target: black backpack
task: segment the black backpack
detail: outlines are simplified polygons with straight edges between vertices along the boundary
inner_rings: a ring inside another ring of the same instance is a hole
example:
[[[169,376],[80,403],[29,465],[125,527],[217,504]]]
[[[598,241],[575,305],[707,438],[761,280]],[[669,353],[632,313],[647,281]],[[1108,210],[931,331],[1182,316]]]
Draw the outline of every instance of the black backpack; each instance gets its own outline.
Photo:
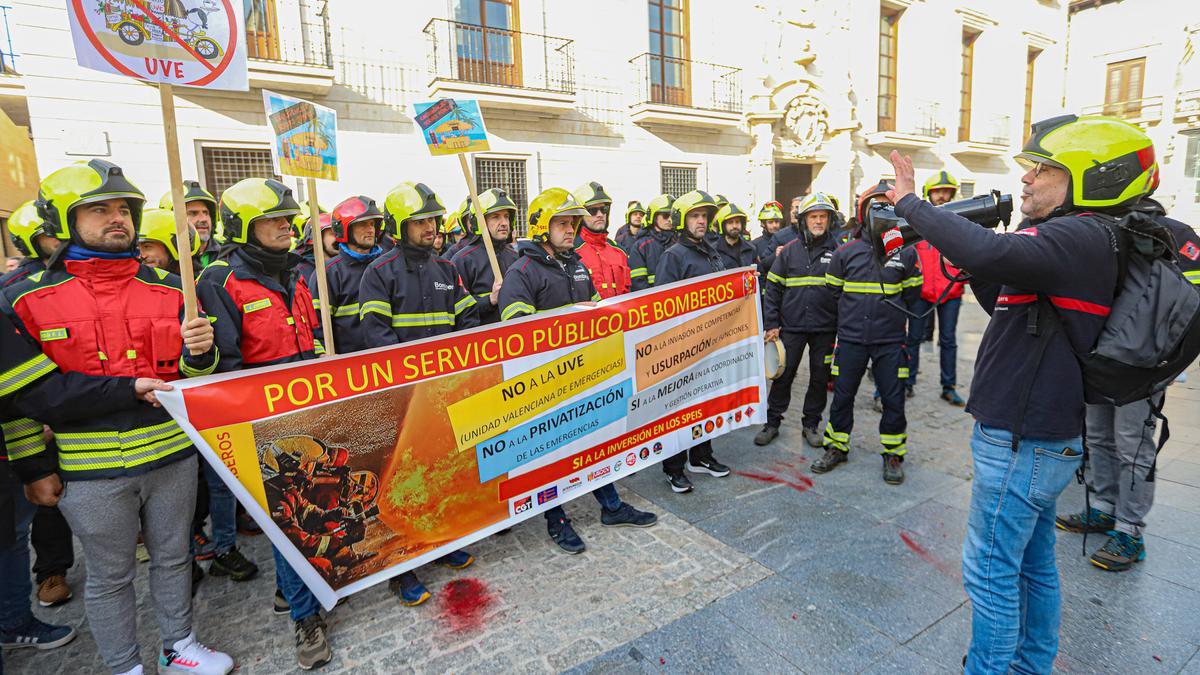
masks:
[[[1096,404],[1123,405],[1148,398],[1162,391],[1200,355],[1200,292],[1183,274],[1175,261],[1176,245],[1169,226],[1162,220],[1163,208],[1149,199],[1120,218],[1097,213],[1108,230],[1118,259],[1118,283],[1113,305],[1104,327],[1094,346],[1086,353],[1076,353],[1083,370],[1086,402]]]

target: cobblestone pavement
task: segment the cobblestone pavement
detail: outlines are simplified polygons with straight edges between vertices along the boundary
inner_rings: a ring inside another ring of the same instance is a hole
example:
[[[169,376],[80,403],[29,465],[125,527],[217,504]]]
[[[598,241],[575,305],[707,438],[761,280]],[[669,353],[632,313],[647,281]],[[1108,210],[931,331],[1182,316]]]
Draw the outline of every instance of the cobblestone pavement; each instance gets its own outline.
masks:
[[[547,538],[541,517],[473,546],[478,562],[463,573],[430,566],[420,573],[436,597],[422,608],[402,608],[381,585],[351,597],[329,615],[335,659],[323,673],[455,672],[870,672],[956,673],[969,636],[970,608],[961,585],[961,549],[970,491],[969,417],[936,398],[936,352],[925,345],[917,397],[908,402],[909,448],[904,485],[888,486],[881,482],[875,424],[866,381],[860,395],[850,463],[830,474],[814,477],[806,466],[820,454],[801,440],[798,413],[805,377],[797,378],[793,410],[776,441],[764,449],[752,444],[753,429],[738,432],[715,442],[717,456],[737,470],[727,479],[696,477],[694,493],[675,496],[654,467],[620,482],[619,491],[633,505],[660,513],[659,525],[645,530],[602,528],[594,500],[584,497],[566,507],[589,547],[580,557],[561,554]],[[1147,560],[1128,573],[1105,573],[1086,562],[1078,535],[1060,534],[1058,553],[1064,592],[1061,650],[1057,665],[1060,672],[1200,673],[1200,379],[1200,371],[1191,370],[1192,384],[1172,386],[1167,407],[1173,436],[1159,461],[1157,502],[1148,520]],[[243,674],[294,672],[291,623],[270,613],[273,584],[270,549],[263,537],[244,538],[242,548],[265,572],[246,584],[207,577],[195,600],[196,629],[205,642],[235,654]],[[103,672],[78,598],[61,608],[37,611],[43,619],[79,626],[80,638],[59,650],[5,652],[9,673]],[[960,326],[959,381],[965,393],[985,316],[976,305],[966,305]],[[143,566],[137,582],[143,655],[151,669],[157,641]],[[467,608],[447,600],[446,585],[461,579],[476,579],[484,586]],[[1083,489],[1073,485],[1060,501],[1059,512],[1082,507]],[[69,579],[81,596],[84,572],[78,564]],[[1102,546],[1103,537],[1092,536],[1089,550]]]

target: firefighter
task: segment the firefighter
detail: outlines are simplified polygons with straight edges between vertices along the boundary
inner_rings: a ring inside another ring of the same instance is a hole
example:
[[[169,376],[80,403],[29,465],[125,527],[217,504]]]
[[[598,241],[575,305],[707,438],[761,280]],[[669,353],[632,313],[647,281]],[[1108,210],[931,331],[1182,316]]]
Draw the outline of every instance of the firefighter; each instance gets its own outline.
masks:
[[[173,212],[163,209],[146,209],[143,213],[138,235],[138,245],[141,262],[149,267],[165,270],[173,274],[179,275],[179,253],[174,216]],[[190,254],[194,258],[200,255],[201,243],[196,228],[190,226]],[[202,270],[194,269],[197,276]]]
[[[209,650],[196,640],[191,619],[191,562],[188,527],[195,499],[197,465],[194,445],[165,411],[148,405],[105,413],[88,405],[93,414],[71,422],[53,423],[59,449],[58,471],[28,485],[27,493],[35,504],[59,507],[80,542],[88,563],[84,610],[105,665],[118,674],[140,667],[136,624],[137,608],[133,586],[136,540],[139,529],[151,554],[152,593],[163,647],[159,657],[159,670],[213,673],[231,672],[234,662],[228,655]],[[52,172],[40,185],[38,204],[45,233],[61,241],[44,273],[33,275],[0,300],[0,309],[62,370],[100,376],[170,379],[211,374],[218,364],[211,323],[205,316],[182,322],[184,300],[179,277],[140,264],[136,259],[137,233],[145,198],[114,163],[93,159]],[[23,461],[37,461],[46,453],[38,452]]]
[[[645,208],[639,201],[633,200],[628,203],[625,215],[625,222],[618,230],[614,238],[617,244],[626,252],[627,256],[632,256],[635,241],[642,229],[647,213]]]
[[[919,294],[922,278],[915,251],[907,249],[881,267],[874,261],[871,247],[862,237],[861,228],[858,237],[835,251],[828,265],[826,280],[837,303],[837,347],[833,362],[834,396],[824,434],[825,455],[810,466],[814,473],[826,473],[847,460],[853,421],[854,399],[869,362],[873,370],[875,383],[881,396],[882,408],[879,431],[882,448],[882,477],[889,484],[901,484],[904,479],[902,464],[906,450],[906,432],[904,380],[907,376],[903,355],[906,313],[901,305]],[[863,223],[868,205],[881,196],[877,185],[862,193],[856,214],[858,223]]]
[[[720,208],[710,226],[710,231],[718,235],[712,245],[721,256],[726,269],[734,269],[747,266],[755,265],[757,261],[757,253],[745,236],[747,225],[747,214],[735,204],[730,203]]]
[[[312,296],[299,268],[300,256],[290,252],[292,219],[301,211],[289,188],[275,179],[245,178],[224,191],[219,204],[227,241],[220,258],[204,270],[197,285],[198,296],[215,319],[216,341],[222,359],[217,369],[226,372],[312,359],[324,352],[316,333],[319,327]],[[272,547],[276,571],[276,604],[288,607],[293,621],[298,664],[306,669],[327,663],[332,657],[318,603],[277,548]],[[228,567],[244,575],[249,569],[232,558]],[[224,555],[241,557],[235,546]],[[222,557],[216,556],[210,575]]]
[[[335,345],[337,353],[349,353],[367,348],[367,343],[362,332],[359,314],[360,305],[358,299],[360,283],[367,266],[382,254],[383,250],[379,243],[382,237],[383,214],[371,197],[359,195],[348,198],[337,205],[331,214],[331,229],[339,251],[338,255],[328,262],[326,269],[328,291],[331,299],[330,308]],[[314,307],[319,311],[321,299],[317,295],[316,270],[307,279],[308,288],[314,295]]]
[[[464,288],[475,297],[480,323],[486,325],[500,321],[499,298],[500,283],[495,277],[476,216],[473,212],[460,216],[460,222],[464,222],[471,233],[464,240],[464,246],[451,259],[460,276]],[[513,242],[513,233],[518,212],[515,204],[504,190],[492,188],[478,195],[483,208],[485,224],[501,271],[506,270],[518,257]]]
[[[770,201],[763,205],[757,216],[762,231],[761,235],[751,241],[759,261],[759,271],[764,276],[769,272],[774,261],[776,246],[773,241],[774,235],[781,229],[783,222],[783,214],[782,205],[776,201]]]
[[[664,193],[650,201],[647,208],[647,217],[650,222],[649,227],[643,227],[633,242],[633,250],[629,256],[632,290],[637,291],[655,286],[655,271],[662,255],[677,240],[671,213],[672,205],[675,199],[672,195]]]
[[[186,179],[183,183],[184,198],[188,225],[196,231],[199,239],[198,252],[192,255],[201,269],[217,258],[223,235],[221,231],[218,205],[214,196],[202,187],[198,181]],[[160,199],[158,208],[173,211],[173,202],[171,193],[167,192]]]
[[[767,423],[754,439],[757,445],[766,445],[775,438],[791,400],[791,388],[805,349],[809,351],[809,382],[804,401],[802,421],[803,439],[813,447],[822,447],[822,435],[818,429],[827,400],[829,375],[837,325],[837,302],[831,289],[826,284],[826,273],[837,245],[831,229],[835,208],[824,193],[814,193],[807,198],[800,209],[800,235],[784,246],[767,276],[764,298],[763,320],[766,341],[782,339],[786,355],[785,369],[781,376],[772,382],[768,399]]]
[[[587,212],[571,193],[561,188],[550,188],[538,195],[529,205],[529,240],[518,242],[519,259],[508,269],[500,295],[502,321],[582,303],[598,301],[601,297],[594,287],[587,270],[575,250],[575,237]],[[657,515],[641,511],[622,501],[613,485],[609,482],[591,493],[602,506],[601,523],[611,527],[625,526],[648,527],[657,523]],[[587,547],[575,531],[561,506],[556,506],[544,512],[549,536],[563,550],[571,554],[582,553]]]
[[[465,223],[465,214],[473,213],[471,198],[468,196],[460,205],[459,209],[449,213],[444,217],[443,226],[449,234],[446,251],[443,257],[450,261],[459,251],[467,245],[468,233]]]
[[[442,224],[446,210],[435,193],[424,184],[405,182],[395,187],[386,196],[384,207],[384,225],[397,242],[396,247],[369,264],[363,275],[359,291],[360,317],[367,346],[371,348],[397,344],[479,326],[477,302],[464,288],[453,263],[432,254],[433,237]],[[418,606],[432,596],[412,570],[393,579],[389,586],[405,606]],[[475,561],[468,552],[459,550],[437,559],[437,563],[460,571]]]
[[[59,240],[44,233],[43,228],[43,220],[39,214],[35,202],[31,200],[20,205],[10,216],[6,223],[11,243],[24,258],[17,268],[0,276],[0,289],[5,288],[35,273],[45,269],[45,260],[62,244]]]
[[[714,198],[702,191],[696,190],[677,198],[672,205],[672,218],[679,232],[678,241],[663,254],[655,272],[655,285],[663,285],[677,281],[721,271],[725,268],[720,255],[710,246],[705,238],[709,223],[718,211]],[[727,477],[731,470],[714,458],[711,441],[705,441],[663,460],[662,467],[672,490],[678,493],[690,492],[694,487],[684,472],[684,468],[693,473],[702,473],[717,477]]]
[[[299,238],[294,240],[294,251],[300,258],[296,268],[299,275],[306,280],[311,277],[315,267],[315,255],[313,249],[314,245],[310,219],[295,216],[293,225],[300,230]],[[337,243],[332,230],[332,221],[331,214],[322,210],[317,219],[319,225],[326,263],[338,254]]]
[[[602,298],[608,298],[628,293],[632,286],[628,257],[624,250],[608,239],[608,221],[612,200],[599,183],[592,181],[575,189],[574,196],[588,214],[584,216],[576,251],[591,277],[594,286]]]
[[[918,373],[921,343],[927,334],[932,335],[935,322],[939,332],[939,346],[941,399],[956,407],[962,407],[966,404],[956,391],[957,357],[956,331],[964,284],[951,281],[946,275],[958,276],[961,272],[951,264],[927,241],[922,240],[915,245],[923,272],[923,284],[920,296],[914,300],[912,309],[914,316],[910,317],[905,347],[909,371],[906,394],[911,397]],[[936,207],[954,199],[959,186],[958,181],[943,169],[928,179],[923,186],[922,195]]]

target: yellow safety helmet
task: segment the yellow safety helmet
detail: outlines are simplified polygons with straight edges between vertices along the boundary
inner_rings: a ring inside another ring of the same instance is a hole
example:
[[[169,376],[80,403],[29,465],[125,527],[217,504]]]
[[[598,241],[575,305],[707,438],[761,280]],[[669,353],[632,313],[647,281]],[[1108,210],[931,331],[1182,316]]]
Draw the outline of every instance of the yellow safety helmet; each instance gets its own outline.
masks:
[[[757,220],[761,221],[772,220],[783,220],[782,206],[777,202],[772,201],[764,204],[760,209],[757,216]]]
[[[807,196],[801,203],[798,214],[799,218],[803,219],[804,215],[810,212],[821,210],[826,210],[832,212],[836,212],[836,208],[831,199],[824,193],[816,192]]]
[[[713,194],[712,196],[718,208],[718,210],[726,205],[730,203],[729,199],[722,194]]]
[[[370,505],[376,502],[380,489],[380,482],[376,473],[368,470],[359,470],[348,473],[349,501],[366,505]]]
[[[570,216],[575,218],[574,225],[577,230],[582,222],[582,218],[587,212],[571,193],[562,188],[548,188],[534,198],[529,205],[529,214],[528,219],[529,225],[528,234],[533,241],[544,241],[548,233],[551,220],[558,216]]]
[[[120,166],[104,160],[94,159],[68,166],[51,173],[40,184],[37,207],[44,222],[43,230],[45,234],[64,241],[70,240],[74,224],[72,210],[79,205],[120,198],[125,198],[131,211],[134,228],[140,227],[142,209],[145,202],[145,195],[126,178]]]
[[[294,198],[291,189],[276,179],[246,178],[231,186],[222,193],[220,200],[221,219],[224,225],[224,231],[230,243],[247,244],[250,227],[255,220],[266,217],[279,217],[292,218],[301,212],[301,208]]]
[[[1079,116],[1067,114],[1041,121],[1033,125],[1031,136],[1015,159],[1028,170],[1040,162],[1067,171],[1070,176],[1070,186],[1067,199],[1061,208],[1115,208],[1125,206],[1151,194],[1159,184],[1159,169],[1151,139],[1138,127],[1118,119],[1099,116]]]
[[[16,249],[24,256],[31,258],[43,258],[44,256],[33,241],[36,236],[44,234],[44,220],[39,213],[35,200],[28,200],[16,208],[9,217],[7,224],[10,239]]]
[[[646,208],[638,201],[635,200],[630,202],[625,213],[625,221],[630,222],[630,216],[634,213],[640,212],[644,215],[648,214]]]
[[[515,227],[518,210],[516,205],[505,191],[499,188],[491,188],[478,195],[485,216],[494,213],[506,210],[511,211],[510,218],[510,223]],[[458,223],[463,226],[471,233],[480,235],[480,227],[469,195],[460,206],[459,210],[456,212]]]
[[[424,183],[403,182],[394,187],[387,193],[384,205],[384,216],[385,230],[397,239],[403,241],[405,237],[404,223],[411,219],[438,218],[437,224],[440,229],[444,220],[446,209],[435,193]]]
[[[947,188],[953,191],[952,198],[957,195],[960,186],[959,181],[946,171],[941,170],[925,181],[922,191],[923,198],[928,199],[931,190]]]
[[[668,193],[664,193],[656,197],[649,202],[647,206],[647,217],[650,222],[649,224],[653,225],[657,215],[662,213],[671,217],[672,206],[676,198]]]
[[[269,443],[264,450],[262,458],[262,463],[268,474],[275,474],[296,472],[306,465],[315,463],[327,454],[326,446],[321,442],[310,436],[304,435],[295,435],[278,438]]]
[[[208,206],[212,223],[212,238],[222,244],[225,240],[220,215],[219,202],[212,194],[202,187],[198,181],[192,180],[183,181],[184,200],[185,204],[194,201],[202,201]],[[173,202],[170,190],[169,191],[160,198],[159,208],[173,210]]]
[[[148,209],[144,211],[141,225],[138,232],[138,241],[156,241],[164,245],[174,261],[180,260],[173,210],[161,209]],[[196,228],[189,226],[190,251],[192,256],[198,255],[200,248],[200,242]]]
[[[612,203],[613,199],[609,196],[600,183],[593,181],[576,188],[573,194],[575,200],[586,209],[589,207]]]
[[[714,219],[715,214],[718,208],[715,199],[706,192],[699,190],[693,190],[676,199],[672,205],[672,217],[676,230],[684,230],[687,215],[692,211],[699,209],[705,209],[708,214],[710,224]]]
[[[717,210],[716,216],[708,228],[723,236],[725,233],[725,223],[731,219],[741,219],[743,223],[743,234],[748,224],[748,218],[746,213],[733,203],[729,203]]]

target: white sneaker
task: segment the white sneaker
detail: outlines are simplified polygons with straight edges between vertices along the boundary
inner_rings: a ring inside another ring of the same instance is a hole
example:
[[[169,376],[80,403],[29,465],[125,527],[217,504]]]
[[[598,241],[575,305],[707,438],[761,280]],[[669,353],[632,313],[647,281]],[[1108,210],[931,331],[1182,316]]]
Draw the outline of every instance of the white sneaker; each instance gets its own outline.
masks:
[[[234,669],[234,661],[229,655],[212,650],[197,641],[192,632],[185,638],[175,643],[172,649],[159,655],[158,673],[186,672],[201,675],[225,675]]]

